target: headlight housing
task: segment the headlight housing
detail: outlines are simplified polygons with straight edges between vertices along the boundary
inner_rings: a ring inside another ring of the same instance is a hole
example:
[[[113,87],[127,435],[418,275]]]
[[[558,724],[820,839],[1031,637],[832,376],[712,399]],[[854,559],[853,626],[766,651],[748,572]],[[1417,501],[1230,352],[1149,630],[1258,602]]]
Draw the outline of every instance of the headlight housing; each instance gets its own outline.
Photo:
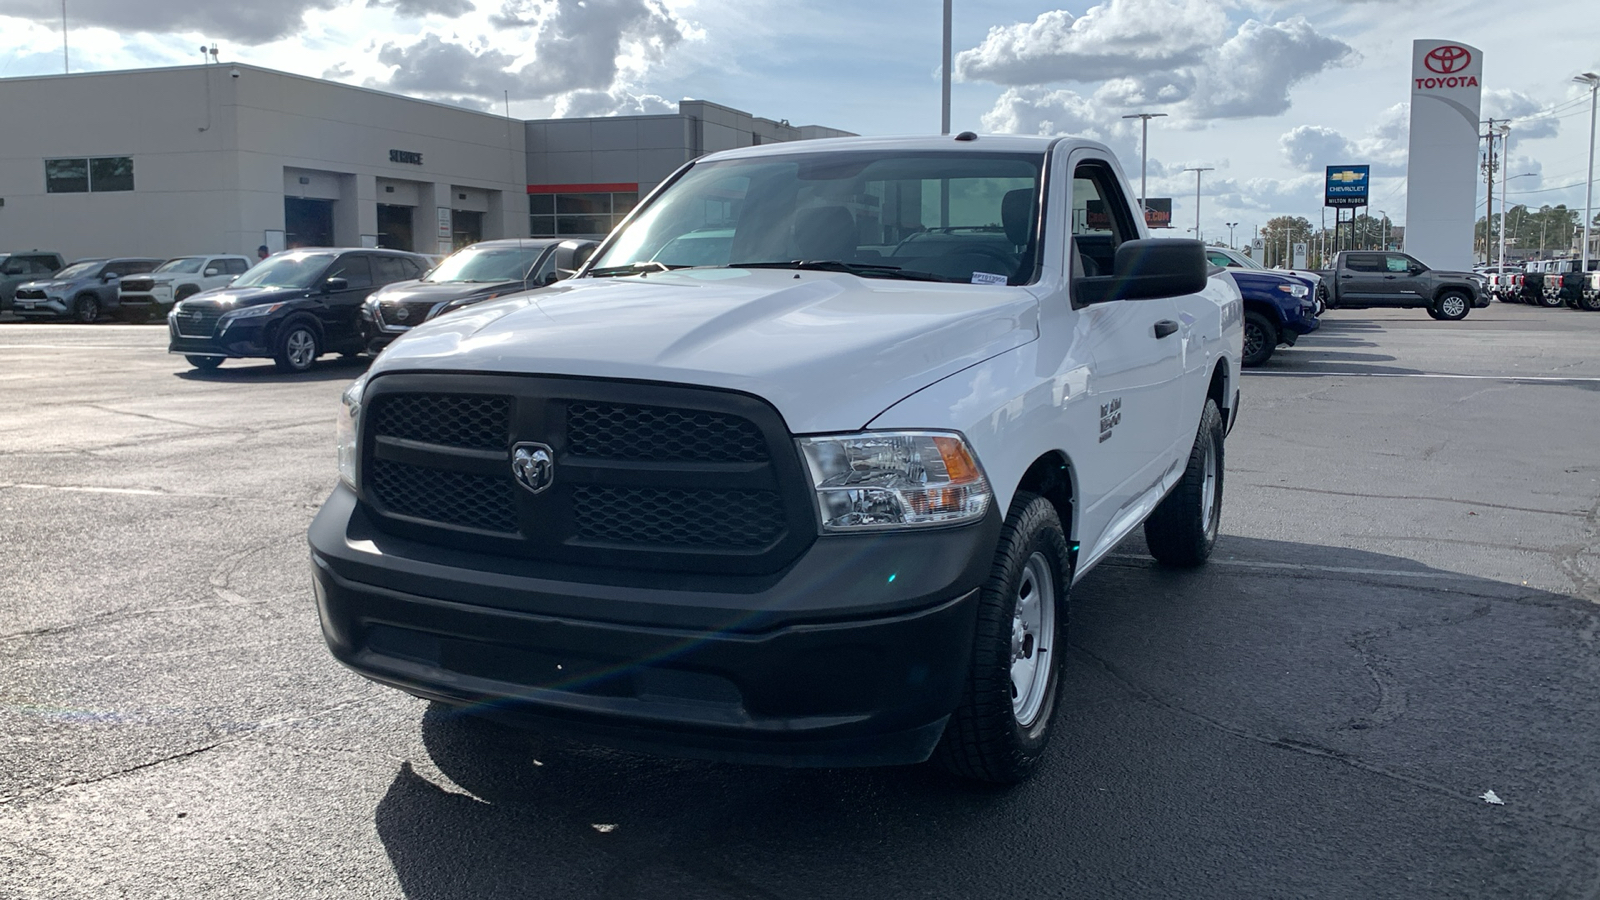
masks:
[[[359,428],[362,405],[362,397],[367,379],[364,375],[357,379],[343,392],[336,422],[337,465],[340,479],[353,490],[356,489],[358,477],[359,441]]]
[[[895,530],[958,524],[977,520],[985,514],[992,499],[991,489],[972,449],[960,434],[947,432],[874,432],[801,438],[797,442],[811,474],[824,532],[855,532],[871,530]]]
[[[232,320],[265,316],[270,314],[283,307],[285,303],[274,303],[238,308],[225,313],[223,317]]]
[[[1277,286],[1277,290],[1287,293],[1294,297],[1303,297],[1309,295],[1309,289],[1303,285],[1295,284],[1281,284]]]

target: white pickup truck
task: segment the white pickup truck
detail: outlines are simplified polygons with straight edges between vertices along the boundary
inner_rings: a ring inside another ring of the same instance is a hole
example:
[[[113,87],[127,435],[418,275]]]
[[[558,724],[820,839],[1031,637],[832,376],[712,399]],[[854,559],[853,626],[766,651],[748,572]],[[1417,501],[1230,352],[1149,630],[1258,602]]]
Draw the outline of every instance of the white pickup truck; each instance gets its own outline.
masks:
[[[725,151],[689,163],[638,207],[572,279],[439,317],[398,338],[344,395],[337,434],[340,482],[309,529],[317,607],[331,653],[361,674],[420,696],[602,743],[671,754],[793,765],[888,765],[936,759],[958,775],[999,783],[1021,781],[1040,759],[1056,717],[1070,587],[1142,523],[1151,553],[1167,565],[1197,566],[1212,552],[1221,510],[1225,435],[1239,408],[1242,300],[1230,276],[1206,263],[1200,242],[1148,239],[1115,158],[1097,142],[963,134],[950,138],[822,140]]]

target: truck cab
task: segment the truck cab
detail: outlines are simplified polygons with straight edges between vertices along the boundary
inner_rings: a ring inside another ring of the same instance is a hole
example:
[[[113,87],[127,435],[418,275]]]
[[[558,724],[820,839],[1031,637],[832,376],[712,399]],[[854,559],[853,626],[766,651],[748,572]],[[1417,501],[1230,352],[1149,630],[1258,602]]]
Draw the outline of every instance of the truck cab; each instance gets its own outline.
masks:
[[[1117,160],[1094,141],[963,134],[953,137],[805,141],[722,152],[690,162],[635,209],[573,278],[439,316],[399,336],[344,395],[339,420],[340,483],[309,528],[317,608],[332,655],[366,677],[424,697],[604,744],[678,755],[790,765],[888,765],[936,759],[950,772],[983,781],[1017,782],[1038,762],[1063,702],[1059,670],[1070,587],[1136,528],[1166,565],[1199,566],[1210,554],[1220,522],[1225,434],[1238,412],[1242,303],[1232,280],[1208,267],[1199,241],[1148,239]]]

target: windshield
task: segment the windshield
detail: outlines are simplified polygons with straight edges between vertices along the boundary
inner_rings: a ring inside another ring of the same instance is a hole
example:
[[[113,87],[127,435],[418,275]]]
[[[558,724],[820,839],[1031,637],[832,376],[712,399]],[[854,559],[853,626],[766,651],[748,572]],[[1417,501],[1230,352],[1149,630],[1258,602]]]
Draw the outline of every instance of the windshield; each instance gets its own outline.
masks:
[[[543,248],[520,248],[516,247],[478,248],[467,247],[448,257],[421,280],[432,283],[487,282],[521,281],[544,251]]]
[[[164,263],[154,270],[155,273],[169,272],[174,273],[192,273],[200,271],[204,258],[196,257],[192,258],[175,258]]]
[[[104,264],[104,260],[92,260],[75,263],[55,274],[53,278],[61,280],[71,280],[89,275]]]
[[[307,288],[314,284],[334,259],[336,254],[322,252],[289,252],[272,256],[258,264],[233,282],[232,287],[245,287],[264,286],[293,288]]]
[[[586,271],[591,277],[685,267],[817,268],[868,277],[992,284],[1022,284],[1033,280],[1042,154],[982,153],[963,151],[867,151],[788,154],[700,163],[635,215]]]

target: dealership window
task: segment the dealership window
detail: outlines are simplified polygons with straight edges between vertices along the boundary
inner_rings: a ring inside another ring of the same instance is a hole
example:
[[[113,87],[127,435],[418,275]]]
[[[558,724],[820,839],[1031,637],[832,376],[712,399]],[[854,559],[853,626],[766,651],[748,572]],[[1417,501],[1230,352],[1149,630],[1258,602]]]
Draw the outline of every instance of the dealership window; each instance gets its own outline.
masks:
[[[613,192],[553,193],[530,194],[530,234],[535,237],[548,237],[599,234],[608,234],[638,203],[638,191]]]
[[[47,193],[117,192],[134,190],[132,157],[45,159]]]

